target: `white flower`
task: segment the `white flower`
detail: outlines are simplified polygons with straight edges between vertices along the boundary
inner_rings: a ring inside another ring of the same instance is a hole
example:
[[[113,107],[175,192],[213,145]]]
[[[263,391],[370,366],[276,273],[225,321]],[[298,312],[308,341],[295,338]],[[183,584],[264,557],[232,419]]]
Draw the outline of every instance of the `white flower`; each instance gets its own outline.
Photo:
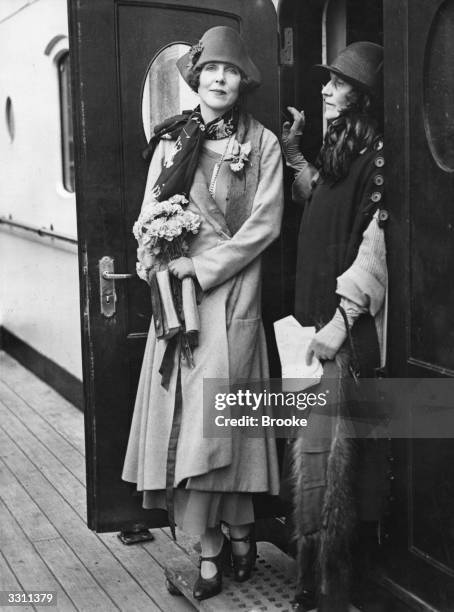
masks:
[[[141,237],[141,225],[138,220],[134,223],[133,230],[133,234],[137,241],[139,241]]]
[[[201,223],[201,217],[185,208],[189,203],[187,198],[181,194],[176,194],[166,200],[160,202],[153,197],[146,201],[138,218],[133,227],[133,233],[138,243],[137,258],[137,275],[147,281],[147,272],[154,267],[167,264],[169,257],[169,253],[185,253],[189,250],[184,237],[189,233],[197,234]]]
[[[242,170],[244,166],[244,163],[241,161],[238,161],[230,163],[230,168],[233,170],[231,171],[237,172]]]
[[[170,202],[174,204],[188,204],[188,200],[187,199],[184,195],[178,194],[177,194],[168,199]]]
[[[190,211],[185,211],[183,215],[183,221],[185,229],[193,233],[197,233],[200,226],[201,222],[200,216]]]
[[[136,272],[139,277],[140,278],[145,281],[149,280],[148,279],[148,273],[147,275],[148,270],[139,262],[136,262]]]

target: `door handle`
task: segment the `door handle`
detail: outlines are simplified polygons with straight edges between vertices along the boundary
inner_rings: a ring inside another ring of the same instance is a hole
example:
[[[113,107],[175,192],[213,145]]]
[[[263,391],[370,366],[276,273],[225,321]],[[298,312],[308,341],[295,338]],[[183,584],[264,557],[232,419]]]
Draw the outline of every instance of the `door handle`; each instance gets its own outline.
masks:
[[[112,273],[105,270],[102,274],[102,277],[107,280],[120,280],[127,279],[131,278],[135,276],[134,274],[126,273]]]
[[[115,280],[124,280],[135,277],[135,274],[125,273],[114,273],[114,261],[112,257],[105,256],[98,262],[99,270],[100,309],[103,316],[110,318],[116,314],[116,307],[117,297],[115,289]]]

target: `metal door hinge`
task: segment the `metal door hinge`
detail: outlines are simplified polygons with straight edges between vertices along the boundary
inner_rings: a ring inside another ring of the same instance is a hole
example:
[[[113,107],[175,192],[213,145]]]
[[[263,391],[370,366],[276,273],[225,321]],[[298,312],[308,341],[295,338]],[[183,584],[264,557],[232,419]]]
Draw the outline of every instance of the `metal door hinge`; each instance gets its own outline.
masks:
[[[283,31],[283,45],[280,51],[280,65],[293,66],[294,64],[293,37],[293,28],[289,27],[285,27]]]

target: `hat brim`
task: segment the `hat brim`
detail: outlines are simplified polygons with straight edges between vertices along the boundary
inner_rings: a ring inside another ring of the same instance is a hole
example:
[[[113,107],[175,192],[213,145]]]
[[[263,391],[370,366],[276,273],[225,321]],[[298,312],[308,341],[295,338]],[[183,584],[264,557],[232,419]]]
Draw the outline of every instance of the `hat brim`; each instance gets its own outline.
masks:
[[[355,87],[367,93],[373,93],[373,90],[368,86],[344,73],[335,67],[329,65],[321,64],[315,64],[312,68],[323,69],[329,72],[332,72],[341,78]]]

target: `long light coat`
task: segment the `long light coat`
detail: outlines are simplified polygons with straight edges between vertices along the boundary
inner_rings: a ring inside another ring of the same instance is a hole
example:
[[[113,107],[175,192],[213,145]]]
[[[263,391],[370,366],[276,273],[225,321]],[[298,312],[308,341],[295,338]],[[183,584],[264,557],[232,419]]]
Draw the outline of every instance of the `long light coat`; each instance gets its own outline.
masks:
[[[203,405],[203,379],[267,379],[268,365],[265,337],[261,317],[261,253],[279,235],[283,205],[281,151],[276,137],[265,128],[260,139],[258,184],[249,216],[238,231],[231,237],[222,213],[214,204],[201,171],[197,170],[191,191],[189,209],[203,217],[199,232],[190,247],[190,254],[203,295],[199,308],[201,323],[199,345],[194,351],[195,368],[191,368],[181,360],[182,420],[177,449],[174,486],[188,478],[187,488],[212,491],[263,492],[278,494],[278,468],[275,441],[266,433],[261,437],[246,437],[240,428],[230,428],[230,435],[217,438],[203,436],[203,410],[215,410],[214,405]],[[137,490],[160,490],[166,487],[167,448],[173,417],[178,366],[176,357],[168,391],[161,387],[159,369],[166,346],[166,340],[157,340],[151,323],[140,379],[122,479],[137,483]],[[173,145],[171,141],[161,140],[150,165],[144,201],[148,201],[150,192]],[[252,414],[249,408],[244,414]]]

